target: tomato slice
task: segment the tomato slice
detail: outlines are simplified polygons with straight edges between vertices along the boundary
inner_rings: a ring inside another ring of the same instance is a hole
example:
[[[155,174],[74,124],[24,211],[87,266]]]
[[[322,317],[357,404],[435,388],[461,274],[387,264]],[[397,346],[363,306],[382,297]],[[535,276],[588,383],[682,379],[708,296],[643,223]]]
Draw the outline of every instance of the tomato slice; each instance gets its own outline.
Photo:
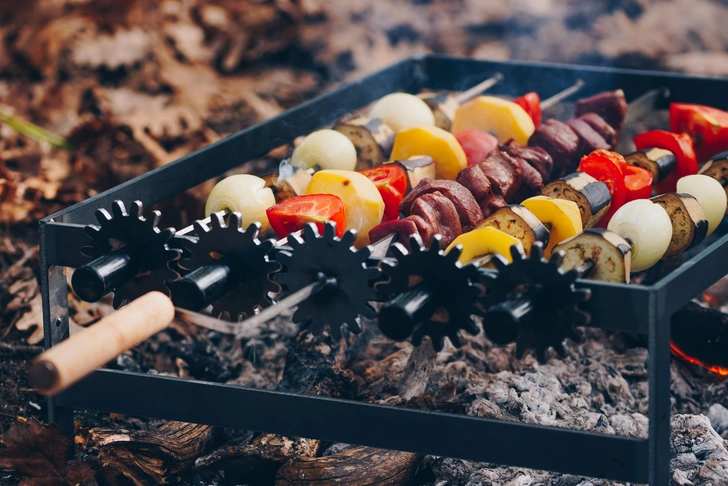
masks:
[[[283,201],[267,209],[266,213],[271,226],[281,239],[292,233],[300,230],[309,222],[314,222],[322,234],[325,223],[332,221],[336,223],[336,230],[339,237],[343,236],[346,224],[346,215],[343,203],[338,196],[330,194],[313,194],[294,197]]]
[[[677,133],[687,133],[692,138],[696,155],[699,162],[705,162],[718,153],[728,150],[728,112],[704,105],[680,103],[671,103],[670,108],[670,131]]]
[[[385,204],[384,216],[383,221],[395,220],[399,218],[399,205],[405,195],[407,186],[407,177],[404,170],[401,166],[393,164],[389,164],[378,167],[360,171],[360,173],[364,175],[373,182],[379,191]]]
[[[647,199],[651,197],[652,189],[653,177],[651,172],[639,166],[625,165],[622,169],[623,171],[626,190],[626,202],[627,202],[637,199]]]
[[[623,157],[619,154],[601,149],[598,149],[583,157],[577,170],[588,174],[598,180],[603,182],[608,186],[611,196],[611,203],[610,208],[606,215],[600,221],[597,226],[605,228],[612,216],[626,201],[627,192],[625,184],[623,168],[627,166],[626,162]]]
[[[468,165],[474,165],[483,162],[487,155],[498,148],[498,139],[489,133],[481,130],[469,129],[471,130],[462,130],[453,134],[463,149],[466,155]]]
[[[537,128],[541,125],[542,119],[541,100],[537,92],[529,92],[515,99],[514,102],[523,108],[529,115],[532,119],[536,128]]]
[[[634,142],[638,150],[650,148],[660,148],[671,151],[676,156],[677,162],[677,168],[656,186],[657,192],[659,194],[670,192],[675,192],[678,179],[687,175],[697,174],[698,170],[697,159],[693,147],[693,142],[689,135],[685,133],[678,134],[660,130],[653,130],[640,134],[634,138]]]

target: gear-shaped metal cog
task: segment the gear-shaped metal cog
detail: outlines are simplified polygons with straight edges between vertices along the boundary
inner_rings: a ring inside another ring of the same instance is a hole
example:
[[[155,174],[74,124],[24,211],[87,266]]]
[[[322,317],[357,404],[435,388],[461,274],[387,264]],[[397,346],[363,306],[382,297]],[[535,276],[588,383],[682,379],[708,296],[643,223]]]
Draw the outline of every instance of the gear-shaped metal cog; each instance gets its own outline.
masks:
[[[179,258],[181,251],[169,247],[168,243],[174,234],[174,228],[159,230],[158,225],[161,215],[160,211],[154,211],[148,219],[143,216],[143,203],[134,200],[128,213],[122,201],[117,200],[112,203],[111,214],[106,209],[98,209],[94,214],[100,225],[86,225],[85,232],[92,240],[94,244],[82,248],[81,253],[95,259],[122,248],[140,262],[140,268],[135,277],[111,290],[114,292],[113,306],[117,308],[144,294],[156,290],[169,294],[164,284],[167,278],[174,278],[178,275],[168,268],[168,263]]]
[[[234,287],[212,304],[212,311],[215,316],[228,318],[232,321],[238,321],[243,316],[252,316],[258,308],[268,307],[272,303],[267,294],[281,291],[280,287],[270,279],[270,275],[280,270],[281,264],[269,257],[274,245],[272,240],[259,241],[260,226],[257,222],[250,225],[246,230],[242,230],[242,218],[240,213],[234,212],[229,215],[227,225],[220,214],[215,213],[211,216],[209,228],[200,221],[194,223],[197,239],[180,239],[180,245],[186,250],[177,265],[188,272],[207,265],[223,262],[232,269]]]
[[[331,335],[338,339],[341,335],[341,325],[346,324],[351,332],[358,333],[363,331],[358,319],[360,315],[371,320],[376,317],[376,312],[369,302],[378,299],[369,282],[379,276],[379,269],[370,262],[370,251],[368,247],[357,249],[353,246],[357,234],[352,230],[345,232],[341,238],[336,237],[335,223],[327,223],[321,236],[315,224],[310,223],[303,227],[302,238],[297,235],[289,235],[288,240],[290,251],[281,250],[277,255],[277,259],[283,264],[283,271],[272,276],[274,280],[282,286],[287,293],[293,293],[312,283],[325,279],[330,282],[322,290],[300,303],[293,316],[293,322],[305,326],[313,333],[322,333],[327,325]]]
[[[478,282],[478,268],[474,265],[462,265],[458,260],[462,250],[457,247],[447,253],[443,252],[441,235],[435,235],[426,249],[419,235],[412,235],[409,242],[412,250],[408,252],[403,245],[396,243],[390,248],[396,260],[383,260],[381,265],[382,271],[388,280],[379,282],[374,286],[377,291],[392,297],[411,291],[426,293],[432,302],[425,311],[425,316],[420,318],[414,323],[392,318],[392,322],[384,322],[380,314],[380,326],[385,335],[396,340],[405,340],[411,335],[413,344],[419,345],[425,336],[430,336],[434,347],[439,352],[443,347],[446,336],[455,347],[462,345],[459,331],[463,330],[475,336],[481,331],[472,316],[483,314],[484,310],[479,303],[479,298],[485,290]]]
[[[562,252],[553,253],[549,261],[543,257],[543,244],[534,242],[529,258],[525,256],[521,248],[515,245],[511,249],[513,262],[509,264],[501,255],[494,255],[493,262],[498,271],[497,276],[483,272],[489,291],[480,301],[488,309],[483,320],[483,327],[486,335],[497,344],[516,342],[516,355],[520,360],[529,349],[533,349],[539,362],[545,363],[547,348],[553,348],[562,358],[566,353],[564,342],[567,338],[577,342],[584,338],[573,326],[589,324],[590,315],[578,308],[578,304],[587,301],[591,295],[588,289],[575,288],[574,283],[582,272],[576,269],[565,271],[561,268],[564,256]]]

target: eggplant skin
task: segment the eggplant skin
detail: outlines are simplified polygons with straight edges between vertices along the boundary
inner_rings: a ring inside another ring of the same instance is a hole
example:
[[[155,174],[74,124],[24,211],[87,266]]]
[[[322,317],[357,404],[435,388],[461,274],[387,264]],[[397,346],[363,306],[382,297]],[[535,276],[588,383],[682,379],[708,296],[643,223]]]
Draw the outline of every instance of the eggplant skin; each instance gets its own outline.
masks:
[[[476,227],[480,228],[488,226],[493,227],[516,238],[520,241],[526,255],[530,255],[530,250],[534,242],[541,242],[544,246],[548,243],[549,237],[549,231],[538,219],[532,212],[525,207],[520,205],[510,205],[501,208],[496,211]]]
[[[597,224],[607,212],[611,204],[611,195],[606,184],[583,172],[574,172],[543,186],[542,195],[554,198],[570,200],[578,205],[581,215],[583,228],[589,228]]]
[[[418,95],[428,106],[432,111],[435,118],[435,126],[443,129],[447,131],[451,130],[453,120],[459,104],[454,97],[449,94],[444,92],[438,93],[423,93]]]
[[[395,135],[394,131],[379,118],[375,118],[360,117],[350,120],[341,120],[334,126],[334,130],[338,131],[347,136],[351,140],[355,147],[357,152],[357,161],[356,170],[364,170],[379,166],[386,161],[390,154],[394,143]]]
[[[418,185],[420,181],[426,178],[434,179],[436,175],[436,166],[432,157],[424,155],[426,156],[414,156],[405,160],[397,160],[386,163],[389,164],[396,164],[403,168],[407,177],[407,192]]]
[[[668,258],[679,254],[701,243],[707,235],[709,224],[696,198],[690,194],[668,193],[651,198],[653,202],[662,206],[670,218],[673,228],[673,234],[668,248],[663,258]]]
[[[588,262],[594,263],[592,270],[585,276],[587,279],[618,283],[629,283],[631,266],[631,247],[627,241],[612,231],[600,228],[590,228],[560,243],[554,247],[554,252],[562,251],[564,255],[562,270],[567,271],[580,268]]]
[[[728,152],[724,152],[715,156],[701,168],[699,172],[700,174],[709,176],[717,180],[724,187],[727,197],[728,195]],[[728,215],[728,207],[726,210],[726,215]]]
[[[654,183],[658,183],[664,180],[677,166],[677,160],[675,155],[671,152],[665,149],[655,148],[650,148],[634,152],[624,157],[628,164],[638,166],[644,168],[652,173]]]

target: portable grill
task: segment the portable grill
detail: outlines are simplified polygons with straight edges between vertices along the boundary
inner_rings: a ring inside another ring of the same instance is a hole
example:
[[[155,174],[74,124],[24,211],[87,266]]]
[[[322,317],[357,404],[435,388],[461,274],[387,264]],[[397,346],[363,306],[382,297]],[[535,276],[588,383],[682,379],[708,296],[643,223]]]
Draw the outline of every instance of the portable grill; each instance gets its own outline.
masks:
[[[728,225],[725,221],[709,239],[683,256],[682,264],[652,285],[630,285],[577,280],[578,287],[591,290],[591,299],[582,307],[592,314],[591,327],[647,334],[649,345],[649,438],[640,439],[369,404],[331,398],[307,396],[163,376],[102,369],[49,400],[49,420],[72,432],[74,409],[87,409],[236,428],[479,461],[653,485],[668,485],[670,450],[670,316],[728,272]],[[272,150],[394,91],[463,90],[496,73],[502,73],[507,81],[491,91],[496,95],[513,96],[529,90],[548,95],[584,79],[584,95],[621,88],[631,100],[652,89],[668,88],[674,100],[728,109],[728,80],[649,72],[515,62],[495,62],[429,55],[409,58],[357,81],[344,86],[187,156],[55,214],[40,221],[41,275],[46,349],[69,337],[66,267],[78,268],[92,260],[80,251],[90,244],[85,227],[96,222],[94,214],[99,208],[111,211],[114,200],[152,205],[217,176],[247,160],[262,157]],[[539,445],[537,454],[524,453],[524,444]]]

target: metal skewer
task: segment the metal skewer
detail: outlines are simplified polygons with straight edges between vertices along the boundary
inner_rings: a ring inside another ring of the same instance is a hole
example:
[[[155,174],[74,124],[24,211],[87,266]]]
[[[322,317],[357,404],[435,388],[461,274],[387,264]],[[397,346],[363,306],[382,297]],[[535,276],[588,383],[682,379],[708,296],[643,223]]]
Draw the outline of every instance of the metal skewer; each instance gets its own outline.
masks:
[[[582,79],[578,79],[575,84],[552,96],[540,102],[540,106],[543,111],[552,107],[576,93],[581,90],[585,83]]]
[[[500,73],[496,73],[495,75],[481,82],[469,89],[455,96],[454,97],[458,104],[464,103],[486,91],[503,80],[504,76]]]

